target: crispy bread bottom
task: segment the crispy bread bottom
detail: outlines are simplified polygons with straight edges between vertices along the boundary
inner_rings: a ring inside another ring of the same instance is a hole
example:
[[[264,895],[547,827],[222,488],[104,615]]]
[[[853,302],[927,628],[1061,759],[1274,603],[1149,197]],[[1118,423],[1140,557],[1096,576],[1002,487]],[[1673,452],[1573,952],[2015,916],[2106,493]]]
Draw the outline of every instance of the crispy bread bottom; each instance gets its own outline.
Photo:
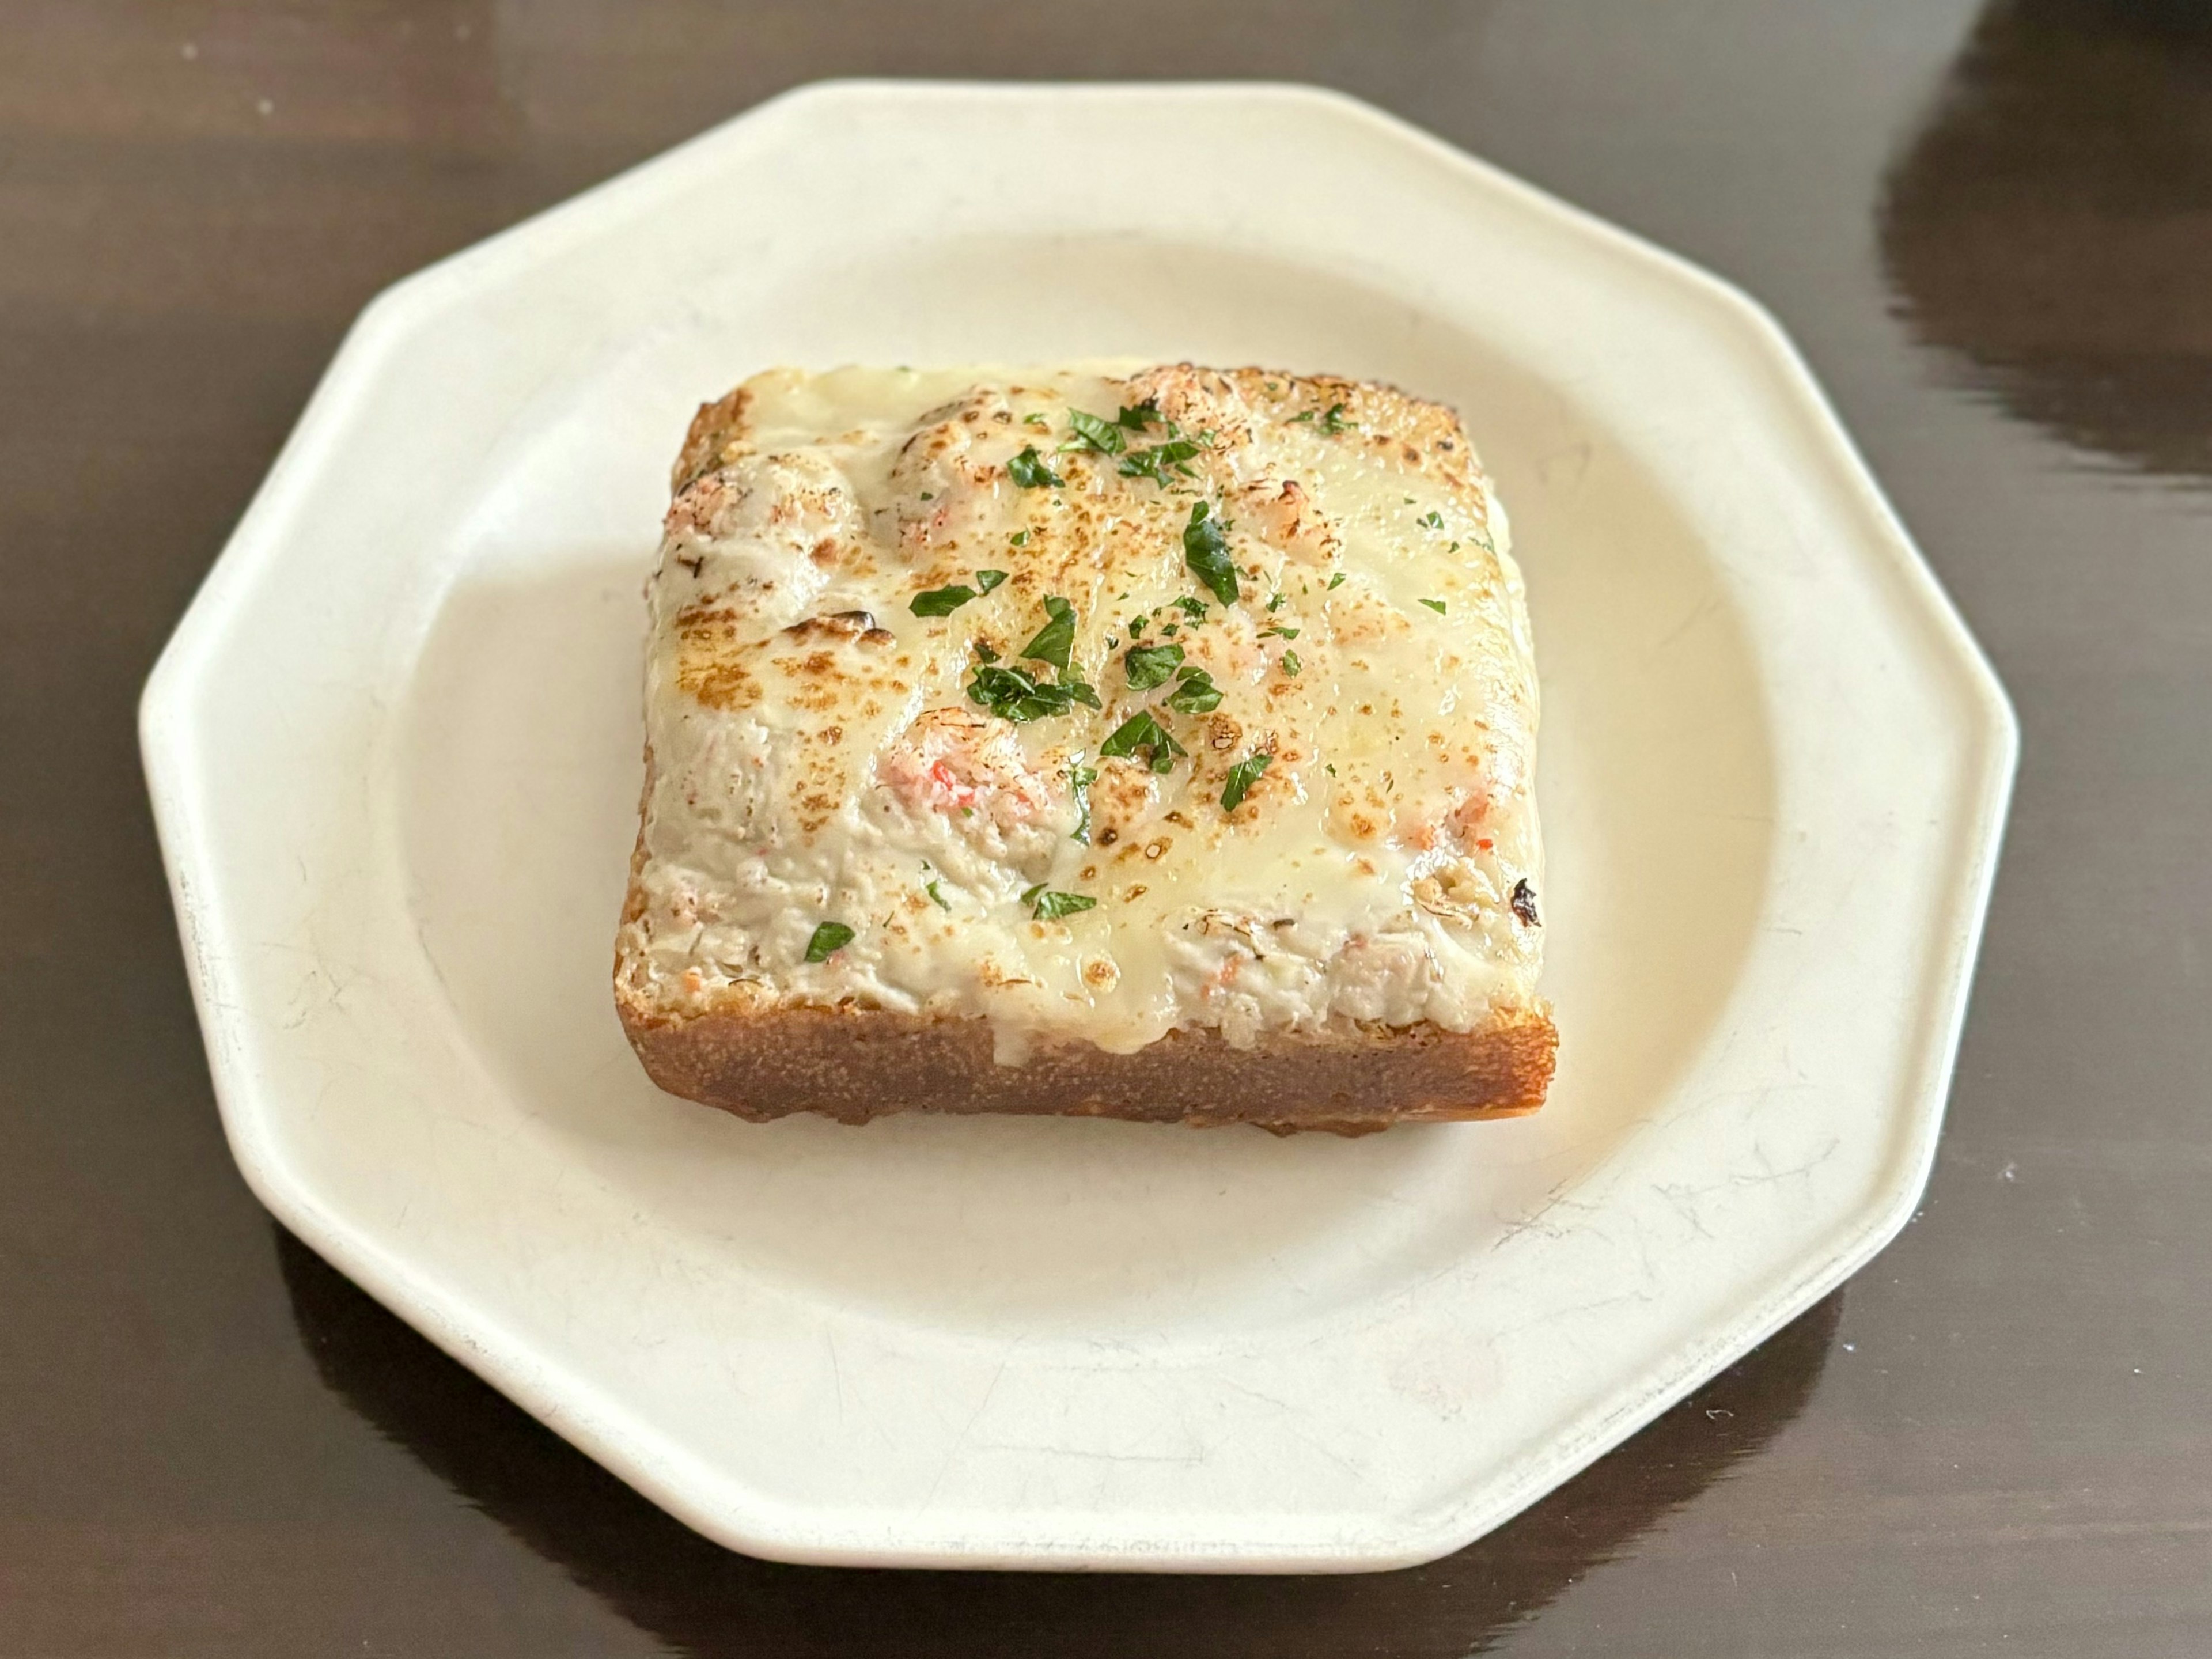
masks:
[[[900,1111],[1085,1115],[1206,1126],[1249,1122],[1282,1134],[1308,1129],[1358,1135],[1401,1122],[1522,1115],[1540,1107],[1553,1070],[1557,1034],[1547,1012],[1520,1010],[1484,1030],[1461,1035],[1432,1026],[1353,1026],[1316,1035],[1276,1034],[1240,1050],[1208,1029],[1179,1029],[1133,1054],[1113,1054],[1081,1042],[1040,1048],[1025,1065],[997,1065],[988,1022],[980,1018],[936,1019],[882,1010],[807,1007],[675,1018],[617,995],[624,1028],[647,1071],[659,1088],[759,1122],[808,1111],[856,1124]]]

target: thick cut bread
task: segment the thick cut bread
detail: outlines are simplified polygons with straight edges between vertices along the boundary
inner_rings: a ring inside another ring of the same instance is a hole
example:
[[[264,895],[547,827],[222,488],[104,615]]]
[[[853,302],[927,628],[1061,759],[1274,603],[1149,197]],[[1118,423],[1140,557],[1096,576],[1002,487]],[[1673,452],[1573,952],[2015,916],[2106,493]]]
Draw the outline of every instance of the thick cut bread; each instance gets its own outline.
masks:
[[[1502,510],[1453,413],[1376,385],[1185,365],[1021,371],[772,371],[702,410],[683,447],[652,598],[646,795],[615,964],[616,1001],[634,1046],[660,1086],[757,1120],[812,1110],[854,1122],[901,1109],[1071,1114],[1358,1133],[1399,1121],[1517,1115],[1542,1103],[1556,1039],[1540,998],[1541,849],[1531,789],[1537,699],[1525,605]]]

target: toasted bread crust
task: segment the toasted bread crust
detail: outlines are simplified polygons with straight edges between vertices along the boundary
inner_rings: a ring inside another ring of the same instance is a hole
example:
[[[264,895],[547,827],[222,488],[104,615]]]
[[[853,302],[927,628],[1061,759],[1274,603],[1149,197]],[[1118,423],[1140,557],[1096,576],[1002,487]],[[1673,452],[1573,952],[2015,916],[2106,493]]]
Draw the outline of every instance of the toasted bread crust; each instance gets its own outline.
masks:
[[[879,1009],[804,1007],[673,1018],[617,994],[623,1024],[647,1073],[660,1088],[758,1122],[808,1111],[856,1124],[903,1110],[1097,1116],[1206,1126],[1249,1122],[1280,1133],[1310,1129],[1358,1135],[1402,1121],[1483,1119],[1524,1115],[1540,1107],[1553,1070],[1557,1034],[1547,1012],[1523,1010],[1480,1031],[1459,1035],[1430,1025],[1272,1036],[1241,1050],[1209,1029],[1180,1029],[1133,1054],[1113,1054],[1084,1042],[1042,1048],[1024,1065],[996,1064],[988,1023],[980,1018],[936,1019]]]

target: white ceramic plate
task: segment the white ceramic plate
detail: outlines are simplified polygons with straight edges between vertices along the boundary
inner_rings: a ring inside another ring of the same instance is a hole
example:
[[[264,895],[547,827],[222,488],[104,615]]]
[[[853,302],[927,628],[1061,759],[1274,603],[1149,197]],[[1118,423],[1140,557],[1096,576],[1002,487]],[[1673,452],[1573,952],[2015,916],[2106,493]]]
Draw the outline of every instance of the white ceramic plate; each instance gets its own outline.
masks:
[[[739,1549],[821,1562],[1274,1570],[1388,1567],[1454,1550],[1546,1492],[1821,1296],[1881,1248],[1910,1213],[1929,1164],[2016,745],[2002,694],[1776,326],[1728,287],[1357,103],[1300,88],[835,85],[799,91],[393,289],[364,314],[155,673],[142,716],[148,768],[227,1131],[252,1188],[284,1223],[464,1363],[690,1523]],[[1127,354],[1377,376],[1457,404],[1502,484],[1531,588],[1546,703],[1540,788],[1551,850],[1548,980],[1564,1045],[1551,1105],[1515,1123],[1409,1127],[1358,1141],[1071,1121],[744,1122],[656,1093],[624,1047],[607,985],[639,779],[641,599],[672,451],[693,405],[765,365],[1030,360]]]

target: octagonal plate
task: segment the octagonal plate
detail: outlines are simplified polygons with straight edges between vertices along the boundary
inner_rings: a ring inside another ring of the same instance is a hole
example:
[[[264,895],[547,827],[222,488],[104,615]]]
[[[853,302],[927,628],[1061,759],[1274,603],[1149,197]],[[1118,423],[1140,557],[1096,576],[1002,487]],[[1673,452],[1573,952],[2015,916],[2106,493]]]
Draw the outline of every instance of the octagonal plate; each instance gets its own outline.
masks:
[[[1906,1219],[1929,1169],[2016,746],[2002,693],[1775,325],[1716,280],[1357,103],[1310,89],[1253,86],[1044,88],[842,83],[801,90],[395,288],[362,316],[155,672],[142,709],[146,762],[228,1135],[252,1187],[283,1222],[441,1346],[688,1522],[745,1551],[825,1562],[1285,1570],[1407,1565],[1462,1546],[1589,1462],[1840,1282]],[[762,367],[1125,356],[1269,364],[1384,379],[1457,404],[1502,483],[1530,583],[1546,703],[1540,786],[1551,845],[1549,989],[1565,1042],[1553,1103],[1530,1121],[1412,1127],[1358,1141],[1066,1121],[739,1121],[655,1092],[623,1046],[606,981],[639,780],[641,602],[672,451],[694,404]]]

